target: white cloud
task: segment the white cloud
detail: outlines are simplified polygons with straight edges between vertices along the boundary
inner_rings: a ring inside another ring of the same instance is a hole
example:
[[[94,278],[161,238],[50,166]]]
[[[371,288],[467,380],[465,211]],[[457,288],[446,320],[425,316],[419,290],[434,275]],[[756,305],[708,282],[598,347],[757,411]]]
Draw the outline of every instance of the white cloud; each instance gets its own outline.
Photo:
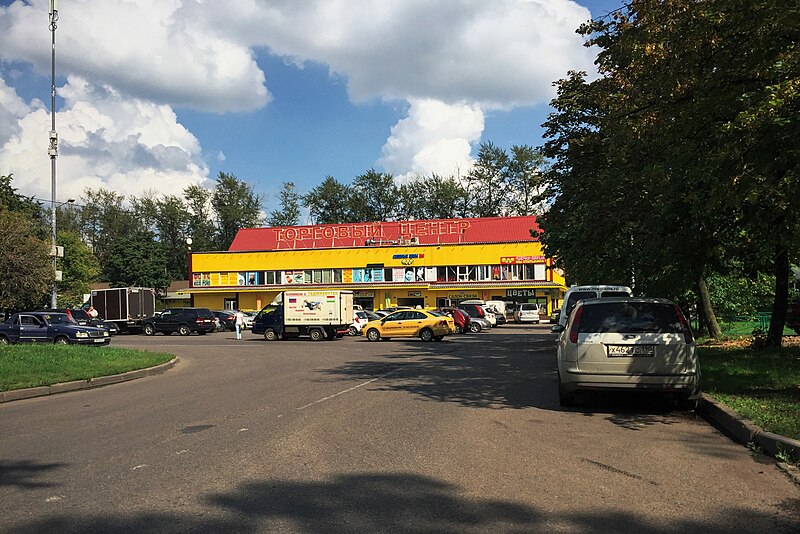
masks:
[[[218,113],[255,111],[270,102],[266,76],[254,59],[256,49],[285,57],[302,67],[304,61],[327,65],[332,75],[346,80],[349,96],[355,103],[376,99],[409,103],[409,115],[395,125],[379,160],[393,174],[440,172],[445,174],[469,161],[469,152],[483,132],[484,111],[545,103],[554,95],[551,83],[571,69],[592,71],[593,54],[573,31],[590,16],[589,11],[570,0],[232,0],[226,2],[193,0],[72,0],[62,3],[57,33],[58,72],[73,75],[60,92],[69,102],[59,115],[62,148],[58,171],[70,179],[63,187],[114,185],[127,192],[166,188],[172,190],[207,178],[198,141],[175,120],[173,108],[188,108]],[[4,83],[0,88],[0,169],[15,169],[15,186],[21,180],[40,191],[49,167],[46,149],[48,123],[41,102],[24,103]],[[0,58],[6,65],[16,62],[32,64],[41,75],[50,75],[50,40],[30,38],[46,31],[48,0],[17,1],[0,9]]]
[[[484,127],[484,114],[476,105],[458,104],[450,105],[434,100],[420,100],[412,99],[407,118],[402,119],[392,129],[392,133],[383,148],[383,156],[379,163],[389,172],[396,174],[401,180],[409,175],[436,173],[442,175],[450,175],[465,171],[471,164],[470,153],[472,143],[479,140]]]
[[[196,138],[176,121],[176,116],[169,106],[123,97],[110,87],[96,87],[77,77],[70,76],[67,83],[58,93],[65,101],[64,109],[58,112],[56,118],[59,135],[59,155],[57,159],[57,195],[58,199],[79,198],[86,188],[104,187],[125,195],[139,195],[149,190],[165,194],[179,194],[190,184],[206,184],[208,171],[200,156],[200,147]],[[13,185],[26,194],[47,199],[51,197],[51,177],[50,160],[47,155],[48,133],[51,124],[49,111],[37,103],[20,109],[18,97],[11,99],[17,117],[15,134],[0,147],[0,169],[14,174]],[[0,98],[0,116],[9,111],[4,103],[8,98]]]

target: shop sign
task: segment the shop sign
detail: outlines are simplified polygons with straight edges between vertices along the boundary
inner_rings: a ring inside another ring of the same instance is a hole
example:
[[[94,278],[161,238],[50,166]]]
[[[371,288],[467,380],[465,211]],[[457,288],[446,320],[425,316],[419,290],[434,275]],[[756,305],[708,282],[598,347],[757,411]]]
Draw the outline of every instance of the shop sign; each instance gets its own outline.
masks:
[[[532,289],[506,289],[506,297],[536,297],[536,290]]]
[[[500,264],[521,264],[540,263],[546,260],[545,256],[516,256],[512,257],[500,257]]]
[[[467,293],[463,292],[461,293],[449,293],[448,298],[452,300],[460,300],[475,299],[479,298],[478,293]]]
[[[463,234],[470,226],[470,222],[466,221],[417,221],[413,222],[406,222],[400,223],[400,235],[404,236],[451,235]]]
[[[354,297],[374,297],[374,291],[358,290],[354,290],[353,293]]]
[[[422,296],[422,292],[420,291],[408,291],[408,297],[420,297]]]

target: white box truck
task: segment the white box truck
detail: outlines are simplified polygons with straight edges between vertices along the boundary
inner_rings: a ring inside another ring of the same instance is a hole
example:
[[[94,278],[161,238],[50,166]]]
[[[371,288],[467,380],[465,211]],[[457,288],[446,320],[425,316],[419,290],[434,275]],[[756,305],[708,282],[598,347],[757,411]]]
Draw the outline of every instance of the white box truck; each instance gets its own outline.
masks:
[[[280,293],[272,303],[264,307],[258,314],[253,322],[252,333],[263,334],[267,341],[307,336],[316,341],[336,338],[339,332],[346,331],[354,320],[353,303],[353,292],[334,290],[313,290],[309,291],[287,291]]]

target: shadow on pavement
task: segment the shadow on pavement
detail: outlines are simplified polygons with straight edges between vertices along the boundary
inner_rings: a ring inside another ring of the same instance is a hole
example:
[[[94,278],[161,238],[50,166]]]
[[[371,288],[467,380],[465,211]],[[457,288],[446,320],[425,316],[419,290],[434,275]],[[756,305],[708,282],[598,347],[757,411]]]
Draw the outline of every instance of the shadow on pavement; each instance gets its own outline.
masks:
[[[788,500],[780,506],[788,512],[782,518],[744,508],[721,509],[706,517],[687,520],[659,521],[613,511],[547,511],[509,501],[463,496],[459,487],[426,476],[369,473],[332,477],[327,479],[301,481],[274,479],[242,483],[232,492],[205,496],[200,512],[147,513],[127,515],[121,512],[87,516],[65,514],[17,526],[19,532],[288,532],[311,533],[481,533],[570,531],[575,532],[649,532],[653,533],[690,532],[722,533],[733,532],[791,532],[799,526],[791,516],[791,510],[798,505],[797,500]]]
[[[69,465],[62,463],[52,463],[48,464],[38,463],[23,460],[14,462],[0,460],[0,486],[13,486],[19,488],[37,488],[52,487],[57,484],[46,482],[35,480],[47,473]]]

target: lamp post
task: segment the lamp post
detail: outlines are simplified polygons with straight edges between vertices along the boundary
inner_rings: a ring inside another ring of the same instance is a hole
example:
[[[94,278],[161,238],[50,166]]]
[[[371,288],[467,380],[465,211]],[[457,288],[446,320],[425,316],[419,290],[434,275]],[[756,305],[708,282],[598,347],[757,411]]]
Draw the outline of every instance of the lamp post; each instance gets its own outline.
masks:
[[[51,250],[54,278],[51,294],[51,308],[57,308],[57,283],[60,277],[60,273],[57,268],[56,225],[56,161],[58,150],[58,140],[56,130],[55,101],[56,96],[55,81],[55,54],[56,50],[55,39],[58,17],[57,0],[49,0],[49,25],[52,39],[51,62],[51,129],[49,133],[49,145],[48,152],[51,162]]]

